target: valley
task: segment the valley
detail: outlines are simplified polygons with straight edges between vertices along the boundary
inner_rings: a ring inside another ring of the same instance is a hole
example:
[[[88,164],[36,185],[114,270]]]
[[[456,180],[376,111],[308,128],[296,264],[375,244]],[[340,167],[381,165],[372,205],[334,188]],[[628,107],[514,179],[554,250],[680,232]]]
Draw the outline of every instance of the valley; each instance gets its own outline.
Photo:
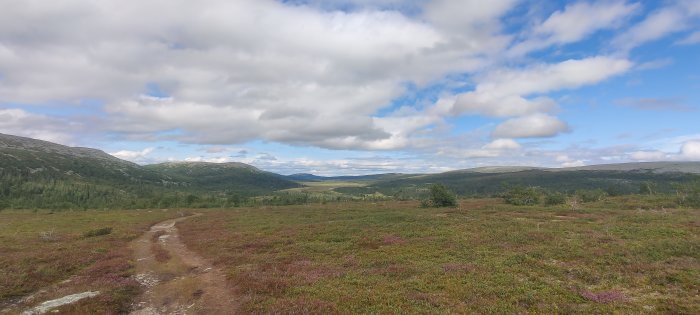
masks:
[[[93,149],[72,148],[33,139],[2,135],[0,141],[0,310],[3,314],[82,313],[181,314],[261,313],[284,314],[431,313],[698,313],[700,271],[700,199],[699,162],[634,163],[558,169],[518,167],[489,167],[430,174],[385,174],[327,177],[308,174],[280,175],[240,163],[173,162],[150,165],[133,164]],[[443,197],[436,196],[434,187],[442,187]],[[433,198],[447,198],[447,203],[436,202]]]

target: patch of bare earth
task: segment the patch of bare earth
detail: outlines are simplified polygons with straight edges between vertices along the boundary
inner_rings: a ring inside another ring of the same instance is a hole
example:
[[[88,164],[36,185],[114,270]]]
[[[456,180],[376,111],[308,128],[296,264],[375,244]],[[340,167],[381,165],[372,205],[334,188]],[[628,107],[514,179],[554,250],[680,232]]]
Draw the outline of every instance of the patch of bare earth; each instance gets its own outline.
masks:
[[[136,279],[144,289],[144,293],[134,304],[132,314],[138,315],[151,314],[230,314],[237,313],[238,308],[232,292],[226,283],[226,279],[223,273],[197,254],[189,250],[181,241],[175,223],[192,217],[185,217],[166,221],[155,225],[146,233],[131,244],[135,253],[136,267]]]

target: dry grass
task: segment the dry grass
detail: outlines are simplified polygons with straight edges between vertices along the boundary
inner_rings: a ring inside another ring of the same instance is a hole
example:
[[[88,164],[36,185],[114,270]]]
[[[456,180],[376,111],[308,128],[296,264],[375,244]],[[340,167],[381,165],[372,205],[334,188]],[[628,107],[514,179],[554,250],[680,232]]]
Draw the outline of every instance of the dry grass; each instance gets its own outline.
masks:
[[[153,235],[151,239],[151,250],[154,254],[156,261],[161,263],[169,261],[172,258],[169,252],[163,248],[163,247],[160,243],[160,237],[167,234],[164,230],[157,230]]]
[[[156,261],[161,263],[169,261],[172,258],[169,252],[163,248],[160,244],[156,242],[151,244],[151,249],[154,254],[155,258]]]

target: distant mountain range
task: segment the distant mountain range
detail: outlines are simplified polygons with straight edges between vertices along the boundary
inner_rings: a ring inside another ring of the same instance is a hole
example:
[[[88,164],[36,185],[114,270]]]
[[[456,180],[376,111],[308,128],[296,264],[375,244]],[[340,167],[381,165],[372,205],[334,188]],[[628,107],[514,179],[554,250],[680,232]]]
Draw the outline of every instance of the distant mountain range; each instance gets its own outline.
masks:
[[[264,171],[243,163],[174,162],[143,166],[117,158],[97,149],[72,147],[29,138],[0,134],[0,207],[30,208],[71,207],[140,207],[195,206],[202,200],[224,206],[242,196],[259,196],[272,194],[277,191],[302,187],[304,182],[354,182],[346,187],[337,187],[335,191],[346,194],[369,194],[379,192],[386,195],[413,196],[433,183],[443,183],[460,195],[489,195],[501,191],[507,186],[518,185],[537,186],[553,190],[568,191],[599,188],[612,190],[622,193],[636,193],[641,183],[649,181],[657,183],[660,191],[672,191],[672,184],[698,180],[700,172],[700,162],[658,162],[613,164],[566,168],[545,168],[510,166],[484,167],[452,171],[438,174],[400,174],[394,173],[353,176],[324,177],[311,174],[297,174],[286,176]]]
[[[582,168],[551,169],[547,168],[524,168],[520,170],[513,171],[496,168],[487,170],[481,169],[471,169],[447,172],[438,174],[417,175],[394,179],[378,181],[362,188],[371,191],[375,191],[390,195],[415,194],[414,190],[419,190],[433,183],[443,183],[458,194],[466,196],[479,196],[496,194],[512,186],[533,186],[555,191],[570,193],[581,189],[601,189],[606,190],[613,194],[629,194],[639,192],[641,184],[648,182],[655,183],[659,192],[672,192],[674,183],[684,183],[700,179],[699,173],[700,163],[696,162],[660,162],[658,163],[638,163],[594,166]]]
[[[327,181],[373,181],[393,179],[408,177],[413,175],[407,174],[393,173],[375,174],[367,175],[345,176],[319,176],[311,174],[305,173],[300,173],[286,176],[288,179],[296,181],[304,182]]]
[[[518,166],[505,166],[483,167],[451,171],[437,174],[399,174],[393,173],[358,176],[323,177],[310,174],[297,174],[288,176],[289,179],[305,182],[319,182],[342,181],[366,183],[364,187],[352,186],[335,188],[335,191],[348,194],[372,194],[377,192],[387,195],[409,198],[421,195],[431,183],[441,183],[447,185],[450,189],[463,196],[480,196],[496,194],[511,186],[536,186],[550,190],[570,193],[582,189],[602,189],[614,194],[629,194],[639,192],[640,186],[647,181],[656,183],[660,192],[669,192],[673,190],[673,184],[698,180],[700,172],[700,162],[642,162],[640,163],[624,163],[565,168],[549,168]]]

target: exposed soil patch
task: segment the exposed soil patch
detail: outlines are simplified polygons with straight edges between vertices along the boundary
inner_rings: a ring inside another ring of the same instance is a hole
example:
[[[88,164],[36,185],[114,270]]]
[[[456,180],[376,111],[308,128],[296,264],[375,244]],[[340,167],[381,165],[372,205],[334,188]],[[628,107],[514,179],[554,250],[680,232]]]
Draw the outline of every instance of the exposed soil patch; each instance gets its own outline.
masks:
[[[176,223],[191,217],[168,220],[155,225],[146,233],[131,244],[135,253],[137,280],[144,288],[144,293],[134,304],[133,314],[229,314],[236,313],[238,308],[232,292],[226,283],[225,276],[219,269],[215,268],[200,256],[186,248],[179,238]]]

